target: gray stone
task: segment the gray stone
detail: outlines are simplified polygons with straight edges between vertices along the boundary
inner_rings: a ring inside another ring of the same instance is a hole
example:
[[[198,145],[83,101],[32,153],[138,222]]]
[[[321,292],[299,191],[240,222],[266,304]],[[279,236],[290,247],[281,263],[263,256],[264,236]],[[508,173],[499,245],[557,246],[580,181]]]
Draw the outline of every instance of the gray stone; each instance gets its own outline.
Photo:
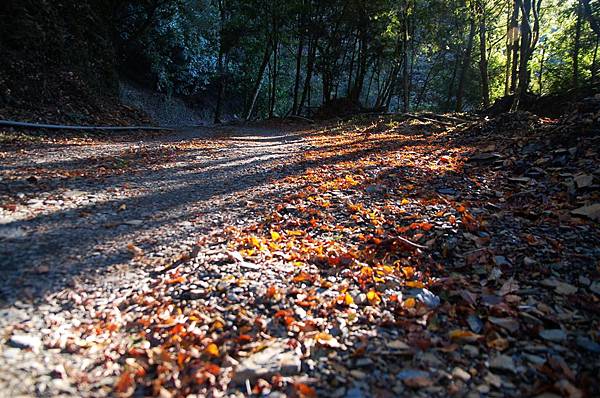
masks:
[[[463,382],[468,382],[471,378],[471,376],[468,372],[463,369],[459,367],[455,367],[452,372],[452,377],[465,381]]]
[[[513,360],[510,356],[504,355],[498,355],[490,361],[490,368],[496,370],[514,372],[515,374],[516,370],[515,365]]]
[[[539,334],[543,339],[554,342],[560,342],[564,341],[567,337],[567,334],[561,329],[544,329],[546,330],[542,330]]]
[[[10,345],[17,348],[26,349],[30,348],[35,350],[42,346],[42,342],[39,337],[28,334],[13,334],[8,341]]]
[[[289,376],[297,374],[301,369],[301,361],[299,355],[295,352],[290,350],[283,341],[275,341],[262,351],[253,354],[247,358],[243,359],[234,371],[232,381],[237,384],[241,384],[248,380],[252,383],[260,378],[267,379],[276,374],[280,374],[284,376]]]

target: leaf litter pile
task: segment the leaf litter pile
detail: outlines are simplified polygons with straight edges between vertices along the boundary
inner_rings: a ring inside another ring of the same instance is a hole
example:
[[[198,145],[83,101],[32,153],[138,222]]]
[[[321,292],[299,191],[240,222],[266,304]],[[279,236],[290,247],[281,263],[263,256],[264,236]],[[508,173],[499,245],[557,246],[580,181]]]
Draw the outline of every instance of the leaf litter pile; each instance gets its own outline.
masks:
[[[59,324],[50,325],[44,346],[70,352],[103,354],[94,371],[80,372],[78,384],[93,384],[94,378],[107,377],[112,382],[94,388],[89,395],[148,396],[294,396],[298,397],[489,396],[589,397],[600,395],[600,279],[600,192],[598,116],[580,111],[560,120],[541,119],[524,112],[455,125],[397,117],[361,120],[325,126],[303,135],[310,148],[298,159],[288,160],[301,165],[302,172],[272,181],[272,193],[247,203],[255,222],[233,224],[221,233],[203,238],[192,251],[167,261],[149,258],[136,245],[130,245],[135,263],[150,270],[144,289],[133,289],[111,298],[100,308],[88,308],[94,321],[79,324],[62,334]],[[69,298],[85,308],[87,302],[71,292]]]

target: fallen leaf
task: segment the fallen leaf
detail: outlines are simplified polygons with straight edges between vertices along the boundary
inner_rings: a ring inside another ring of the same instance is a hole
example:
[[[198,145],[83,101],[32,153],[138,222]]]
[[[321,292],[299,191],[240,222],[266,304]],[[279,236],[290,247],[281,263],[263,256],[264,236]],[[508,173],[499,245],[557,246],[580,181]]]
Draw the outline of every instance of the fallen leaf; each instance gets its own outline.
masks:
[[[450,331],[449,336],[452,340],[454,340],[462,342],[474,342],[482,338],[482,336],[478,334],[465,330],[460,329],[457,329]]]
[[[211,343],[206,347],[205,352],[209,355],[214,357],[218,357],[220,354],[218,346],[214,343]]]
[[[298,394],[299,398],[316,398],[317,396],[316,390],[312,387],[308,386],[307,384],[301,383],[295,383],[294,386],[295,392]]]
[[[367,298],[370,304],[375,306],[378,305],[382,301],[380,297],[375,291],[372,290],[367,293]]]

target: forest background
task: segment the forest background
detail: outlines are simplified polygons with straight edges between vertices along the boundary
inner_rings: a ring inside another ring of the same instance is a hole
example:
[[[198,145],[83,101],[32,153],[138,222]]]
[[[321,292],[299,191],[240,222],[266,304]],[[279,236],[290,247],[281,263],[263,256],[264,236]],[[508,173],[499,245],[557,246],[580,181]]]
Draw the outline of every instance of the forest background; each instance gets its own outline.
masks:
[[[310,116],[324,104],[382,111],[472,111],[488,107],[497,99],[508,97],[513,110],[529,96],[561,92],[597,85],[600,3],[588,0],[289,0],[160,0],[56,1],[10,0],[0,4],[0,51],[5,59],[0,65],[0,107],[59,109],[75,118],[80,110],[73,98],[84,98],[87,104],[99,97],[116,98],[125,83],[183,101],[212,120],[297,115]]]

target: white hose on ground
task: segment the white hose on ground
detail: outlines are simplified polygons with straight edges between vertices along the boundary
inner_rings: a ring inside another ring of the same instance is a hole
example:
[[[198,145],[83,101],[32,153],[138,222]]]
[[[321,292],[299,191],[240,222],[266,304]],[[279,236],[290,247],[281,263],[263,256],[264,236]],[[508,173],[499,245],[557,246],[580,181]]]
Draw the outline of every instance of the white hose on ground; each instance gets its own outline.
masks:
[[[172,127],[141,126],[84,126],[62,125],[44,124],[23,122],[8,120],[0,120],[0,126],[13,127],[36,128],[42,129],[65,130],[100,130],[113,131],[136,130],[165,130],[169,131],[178,129],[178,128]],[[196,126],[185,126],[180,128],[192,127]]]

